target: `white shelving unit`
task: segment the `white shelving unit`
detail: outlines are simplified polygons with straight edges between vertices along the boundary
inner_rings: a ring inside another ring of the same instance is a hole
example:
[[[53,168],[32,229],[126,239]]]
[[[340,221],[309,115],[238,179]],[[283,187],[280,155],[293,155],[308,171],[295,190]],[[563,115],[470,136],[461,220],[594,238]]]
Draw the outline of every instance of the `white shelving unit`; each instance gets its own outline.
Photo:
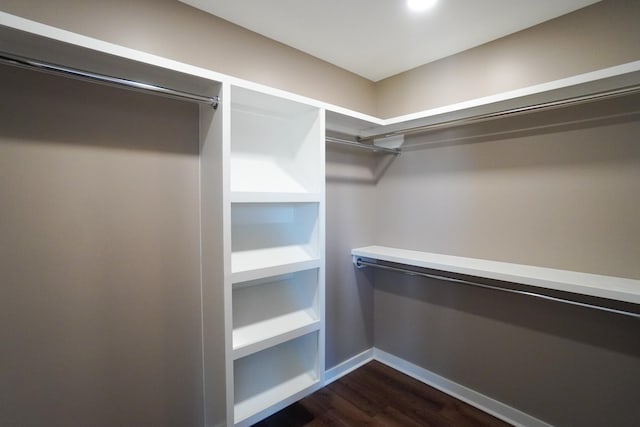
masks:
[[[324,368],[324,113],[321,109],[257,91],[231,86],[228,210],[231,253],[229,279],[226,288],[230,294],[231,330],[227,353],[233,361],[227,376],[227,396],[231,397],[229,418],[238,426],[250,425],[291,403],[321,386]]]
[[[352,249],[352,255],[362,257],[419,267],[514,283],[567,292],[633,303],[640,304],[640,280],[600,275],[534,266],[455,256],[379,246],[370,246]]]

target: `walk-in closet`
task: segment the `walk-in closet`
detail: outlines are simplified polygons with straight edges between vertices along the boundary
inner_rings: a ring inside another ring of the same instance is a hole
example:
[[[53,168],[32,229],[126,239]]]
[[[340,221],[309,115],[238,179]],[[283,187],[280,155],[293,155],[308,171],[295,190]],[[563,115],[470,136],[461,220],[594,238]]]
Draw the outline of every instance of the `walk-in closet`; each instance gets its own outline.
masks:
[[[332,60],[277,38],[255,22],[314,14],[317,9],[290,12],[284,3],[250,5],[236,17],[237,5],[196,0],[5,2],[0,7],[0,426],[208,426],[338,425],[629,426],[640,425],[640,411],[635,399],[640,383],[640,22],[640,3],[629,0],[571,0],[571,5],[538,5],[554,14],[454,53],[396,71],[369,75]],[[346,4],[335,28],[358,9],[364,22],[394,2],[375,1],[368,11]],[[463,1],[439,0],[432,13],[452,7],[462,21]],[[314,40],[314,27],[298,23],[299,42]],[[413,25],[425,26],[428,19],[408,15]],[[387,14],[390,27],[405,12]]]

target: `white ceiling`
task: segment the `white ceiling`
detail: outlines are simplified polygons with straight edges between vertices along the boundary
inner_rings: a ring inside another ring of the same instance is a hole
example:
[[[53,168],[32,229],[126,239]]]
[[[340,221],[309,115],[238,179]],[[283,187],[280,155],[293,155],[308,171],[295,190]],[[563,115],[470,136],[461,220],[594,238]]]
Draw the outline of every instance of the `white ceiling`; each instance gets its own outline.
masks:
[[[485,43],[597,2],[598,0],[441,0],[431,9],[418,13],[409,10],[404,0],[179,0],[185,3],[319,58],[373,81],[377,81],[427,63]]]

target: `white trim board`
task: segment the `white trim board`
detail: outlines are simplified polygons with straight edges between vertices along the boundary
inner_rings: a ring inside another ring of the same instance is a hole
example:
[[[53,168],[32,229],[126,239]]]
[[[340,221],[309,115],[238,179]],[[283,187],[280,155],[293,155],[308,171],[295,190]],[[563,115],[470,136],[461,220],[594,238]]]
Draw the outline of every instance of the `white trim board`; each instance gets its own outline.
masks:
[[[552,427],[551,425],[501,402],[484,395],[476,391],[447,379],[426,369],[379,349],[373,348],[374,359],[388,366],[414,378],[447,394],[456,398],[517,427]]]
[[[517,427],[552,427],[551,425],[510,406],[460,384],[454,382],[419,366],[374,347],[350,358],[325,372],[325,380],[323,386],[325,386],[369,362],[375,360],[441,391],[449,395]]]
[[[325,371],[325,379],[323,386],[327,385],[355,370],[374,359],[374,348],[371,348],[360,353]]]

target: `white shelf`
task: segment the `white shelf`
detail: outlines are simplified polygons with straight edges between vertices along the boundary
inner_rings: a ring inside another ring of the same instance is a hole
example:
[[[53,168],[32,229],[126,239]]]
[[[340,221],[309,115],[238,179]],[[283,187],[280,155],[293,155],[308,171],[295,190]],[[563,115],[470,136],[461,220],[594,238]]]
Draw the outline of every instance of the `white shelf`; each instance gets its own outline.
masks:
[[[261,412],[270,406],[274,405],[295,394],[302,392],[319,383],[317,377],[309,373],[303,373],[299,375],[288,379],[276,385],[263,395],[258,395],[240,402],[235,405],[235,423],[238,424],[246,420],[250,417]]]
[[[319,267],[320,263],[318,225],[319,203],[242,203],[232,205],[232,249],[231,262],[232,280],[235,283]]]
[[[232,192],[230,195],[230,199],[231,203],[297,203],[314,202],[319,203],[321,199],[321,193],[298,193],[276,192]]]
[[[320,321],[316,318],[314,319],[308,312],[301,310],[273,319],[268,319],[262,322],[249,326],[233,330],[233,359],[238,359],[310,333],[319,330],[320,326]]]
[[[379,246],[369,246],[352,250],[352,255],[408,265],[450,272],[555,290],[640,304],[640,280],[600,275],[525,265],[423,252]]]
[[[287,246],[289,247],[268,248],[249,251],[237,252],[232,253],[232,282],[236,283],[295,272],[316,268],[320,267],[320,258],[317,256],[312,256],[306,248],[298,246]]]
[[[291,274],[243,283],[234,286],[233,295],[233,347],[234,359],[246,356],[253,353],[320,329],[318,302],[318,286],[319,274],[318,269],[313,269]]]
[[[234,361],[235,398],[234,417],[235,424],[248,425],[262,416],[267,416],[266,411],[270,412],[279,409],[311,388],[319,384],[318,365],[318,332],[314,332],[268,349]]]
[[[527,105],[635,85],[640,82],[640,61],[635,61],[518,89],[408,114],[384,119],[237,78],[210,70],[63,30],[0,11],[0,48],[9,52],[65,65],[131,79],[149,80],[144,76],[165,73],[181,75],[167,77],[165,85],[197,93],[206,93],[212,82],[227,82],[233,85],[232,102],[285,115],[295,115],[313,108],[327,110],[327,128],[347,134],[366,136],[411,127],[435,123]],[[267,92],[272,95],[255,96],[255,92],[245,88]],[[165,80],[165,76],[156,83],[161,84]]]
[[[468,100],[386,119],[363,116],[350,111],[341,111],[337,107],[327,106],[327,129],[346,134],[364,137],[388,133],[421,126],[429,125],[517,108],[612,90],[637,85],[640,81],[640,61],[631,62],[517,89]]]

